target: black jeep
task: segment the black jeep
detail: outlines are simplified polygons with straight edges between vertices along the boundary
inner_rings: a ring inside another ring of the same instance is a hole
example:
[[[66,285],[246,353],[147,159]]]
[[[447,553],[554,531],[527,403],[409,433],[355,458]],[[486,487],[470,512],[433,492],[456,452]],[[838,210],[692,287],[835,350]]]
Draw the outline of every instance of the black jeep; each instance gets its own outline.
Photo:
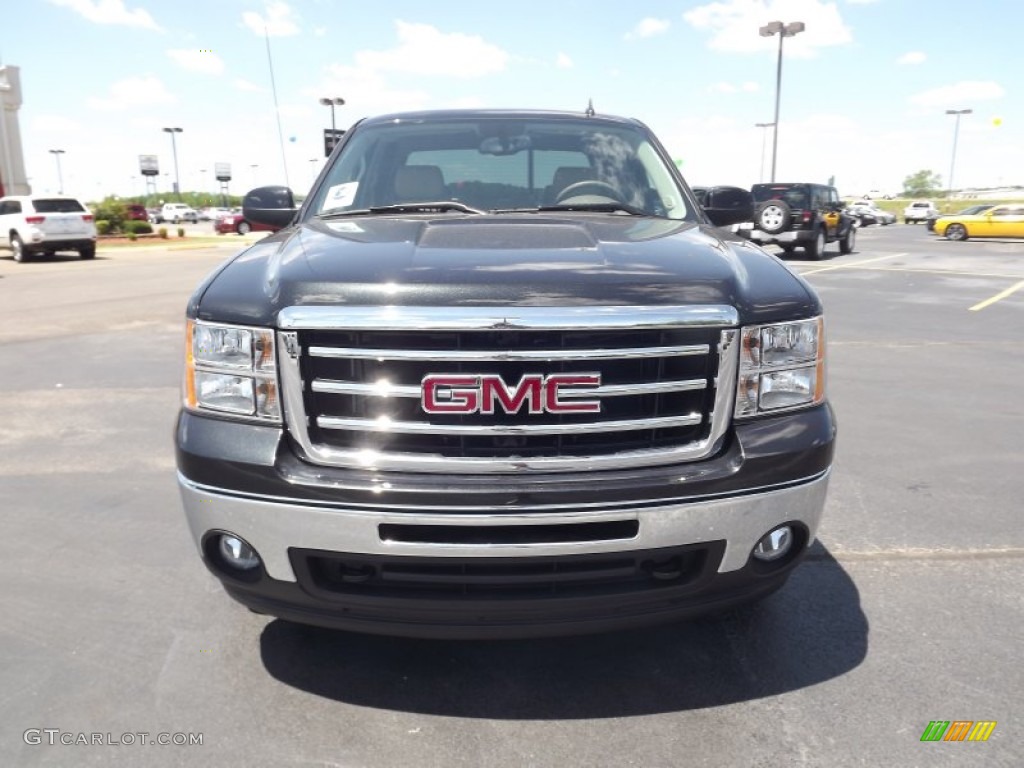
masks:
[[[780,246],[787,255],[792,253],[795,247],[801,246],[810,259],[821,259],[828,243],[838,241],[841,254],[850,254],[854,249],[857,224],[856,218],[847,214],[835,188],[831,186],[811,183],[765,183],[753,185],[752,192],[755,202],[755,214],[751,228],[744,233],[752,240],[761,244],[775,244]]]

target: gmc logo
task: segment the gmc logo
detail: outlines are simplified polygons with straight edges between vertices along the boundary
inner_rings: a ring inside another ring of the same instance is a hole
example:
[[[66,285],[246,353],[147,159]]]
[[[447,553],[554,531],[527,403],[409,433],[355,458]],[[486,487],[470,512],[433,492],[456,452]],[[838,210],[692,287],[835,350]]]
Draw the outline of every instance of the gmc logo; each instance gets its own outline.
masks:
[[[546,413],[598,413],[601,409],[600,401],[580,399],[572,396],[601,385],[601,374],[525,374],[516,385],[510,386],[497,374],[466,375],[430,374],[423,378],[421,386],[421,404],[424,411],[433,414],[494,414],[498,406],[507,414],[518,414],[525,406],[530,415]]]

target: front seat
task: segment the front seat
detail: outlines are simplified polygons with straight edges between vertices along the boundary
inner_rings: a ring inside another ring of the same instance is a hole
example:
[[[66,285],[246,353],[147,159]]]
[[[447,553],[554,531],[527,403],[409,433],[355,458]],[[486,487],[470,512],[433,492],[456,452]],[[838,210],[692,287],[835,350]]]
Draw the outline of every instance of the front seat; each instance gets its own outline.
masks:
[[[438,166],[430,165],[412,165],[399,167],[396,173],[394,187],[396,203],[415,202],[431,202],[448,199],[442,173]]]

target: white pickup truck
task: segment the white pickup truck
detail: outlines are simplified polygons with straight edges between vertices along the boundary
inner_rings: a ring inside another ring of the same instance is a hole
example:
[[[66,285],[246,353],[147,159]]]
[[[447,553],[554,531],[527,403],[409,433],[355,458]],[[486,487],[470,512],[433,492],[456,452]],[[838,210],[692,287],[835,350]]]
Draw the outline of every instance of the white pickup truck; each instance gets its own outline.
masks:
[[[904,210],[903,215],[904,223],[909,223],[924,222],[929,218],[929,214],[938,215],[938,210],[932,201],[922,201],[911,202]]]

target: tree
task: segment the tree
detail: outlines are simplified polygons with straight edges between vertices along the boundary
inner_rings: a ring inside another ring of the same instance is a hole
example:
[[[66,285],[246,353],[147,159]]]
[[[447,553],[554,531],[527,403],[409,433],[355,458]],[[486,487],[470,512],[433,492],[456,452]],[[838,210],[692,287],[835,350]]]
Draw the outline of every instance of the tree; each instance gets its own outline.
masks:
[[[935,195],[941,188],[941,176],[929,170],[922,170],[906,177],[904,181],[904,195],[907,197],[930,197]]]

